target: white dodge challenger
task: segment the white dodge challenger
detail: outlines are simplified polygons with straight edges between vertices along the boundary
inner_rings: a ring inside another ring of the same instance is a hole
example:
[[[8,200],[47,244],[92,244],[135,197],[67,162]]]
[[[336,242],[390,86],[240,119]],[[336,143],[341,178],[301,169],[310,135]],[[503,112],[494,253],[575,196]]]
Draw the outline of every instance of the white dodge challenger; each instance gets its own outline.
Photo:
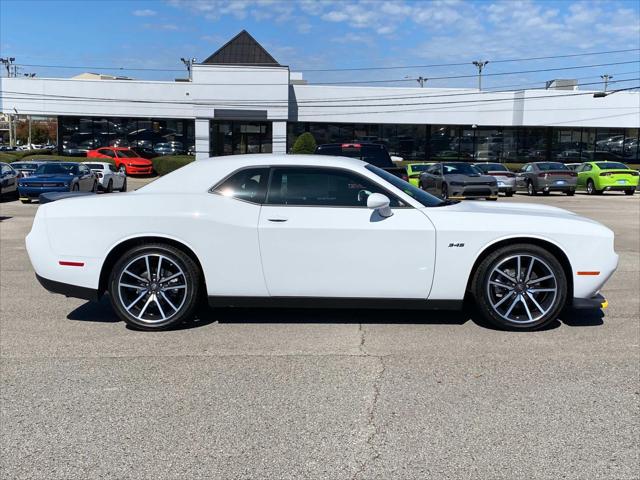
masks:
[[[25,244],[39,282],[49,291],[94,301],[107,291],[116,312],[125,322],[139,329],[167,329],[191,318],[198,303],[208,298],[210,306],[316,306],[374,308],[457,309],[470,299],[487,321],[506,329],[537,329],[554,320],[565,307],[600,308],[607,303],[598,292],[617,267],[613,232],[599,223],[558,208],[533,204],[461,202],[443,201],[378,168],[358,160],[340,157],[296,155],[243,155],[196,161],[138,190],[121,195],[69,198],[40,206]]]

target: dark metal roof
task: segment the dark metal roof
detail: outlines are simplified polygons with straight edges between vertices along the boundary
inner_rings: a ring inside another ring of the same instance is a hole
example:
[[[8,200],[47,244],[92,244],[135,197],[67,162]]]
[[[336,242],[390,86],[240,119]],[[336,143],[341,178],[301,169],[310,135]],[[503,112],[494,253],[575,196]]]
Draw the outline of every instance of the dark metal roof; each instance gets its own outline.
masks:
[[[243,30],[201,63],[206,64],[248,65],[254,65],[281,66],[246,30]]]

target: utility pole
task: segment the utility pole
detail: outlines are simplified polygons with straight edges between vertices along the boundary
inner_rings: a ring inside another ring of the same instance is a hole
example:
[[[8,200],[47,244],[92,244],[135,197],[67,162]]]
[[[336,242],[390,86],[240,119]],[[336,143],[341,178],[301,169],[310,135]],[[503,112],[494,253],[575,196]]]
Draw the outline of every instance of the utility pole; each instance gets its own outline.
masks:
[[[489,63],[489,61],[485,61],[479,60],[480,61],[475,61],[471,62],[478,68],[478,90],[481,91],[482,89],[481,78],[482,80],[482,71],[485,66]]]
[[[7,71],[7,78],[9,78],[13,76],[15,76],[15,68],[13,65],[14,60],[15,62],[15,57],[4,57],[0,58],[0,63],[4,64]]]
[[[610,80],[614,78],[614,77],[608,74],[603,74],[605,75],[601,75],[602,80],[603,78],[604,84],[604,90],[605,94],[607,92],[608,82]]]
[[[416,79],[422,89],[424,86],[424,85],[428,79],[429,78],[427,78],[420,76]]]
[[[28,143],[29,149],[31,149],[32,141],[32,120],[31,115],[29,115],[27,116],[28,120]]]
[[[196,62],[196,58],[187,59],[183,57],[180,59],[187,69],[189,77],[189,81],[192,81],[192,67],[195,62]]]

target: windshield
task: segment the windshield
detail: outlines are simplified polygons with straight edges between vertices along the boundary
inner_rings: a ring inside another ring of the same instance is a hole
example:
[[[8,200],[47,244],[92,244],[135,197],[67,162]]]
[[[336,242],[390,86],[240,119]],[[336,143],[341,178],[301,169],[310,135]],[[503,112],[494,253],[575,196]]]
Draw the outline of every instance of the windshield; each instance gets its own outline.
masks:
[[[364,167],[374,173],[388,182],[426,207],[434,207],[446,204],[442,200],[416,187],[394,175],[388,172],[370,164],[369,164]]]
[[[599,167],[599,168],[604,170],[609,169],[627,169],[629,168],[625,165],[621,163],[617,162],[599,162],[595,164]]]
[[[381,167],[393,167],[394,165],[386,149],[383,145],[371,144],[373,145],[351,144],[345,144],[341,145],[321,145],[317,147],[315,154],[326,155],[341,156],[359,159],[376,166]]]
[[[96,170],[103,170],[104,168],[105,167],[101,164],[95,163],[85,163],[85,164],[89,169]]]
[[[29,163],[12,163],[11,166],[16,169],[34,170],[36,169],[38,165],[37,164]]]
[[[444,175],[456,174],[471,175],[477,175],[483,173],[473,166],[473,165],[465,163],[443,163],[444,171]]]
[[[430,166],[429,164],[412,164],[410,166],[413,172],[422,172],[427,170]]]
[[[47,174],[70,174],[75,165],[66,163],[64,164],[55,164],[51,163],[53,164],[48,164],[40,165],[34,173],[38,175]]]
[[[138,158],[138,156],[135,152],[127,150],[119,150],[118,149],[117,154],[119,157],[128,158]]]
[[[543,171],[562,170],[569,170],[569,169],[565,164],[557,162],[541,162],[537,164],[539,170]]]
[[[484,173],[499,171],[509,171],[504,165],[495,163],[489,163],[487,164],[479,164],[473,165],[479,170]]]

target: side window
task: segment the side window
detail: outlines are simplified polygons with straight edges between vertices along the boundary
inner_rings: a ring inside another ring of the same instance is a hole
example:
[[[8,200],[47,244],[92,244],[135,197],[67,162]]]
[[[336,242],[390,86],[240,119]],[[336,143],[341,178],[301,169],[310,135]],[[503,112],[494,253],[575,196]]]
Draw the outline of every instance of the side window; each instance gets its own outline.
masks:
[[[241,170],[233,174],[212,190],[214,193],[253,203],[259,204],[264,203],[269,172],[269,168],[250,168]]]
[[[592,165],[588,164],[585,164],[583,167],[582,171],[586,171],[585,172],[593,170],[592,169]]]
[[[110,171],[111,172],[115,172],[113,173],[117,172],[117,171],[114,165],[110,164],[109,163],[108,167]]]
[[[12,169],[9,166],[3,165],[0,170],[0,174],[4,175],[7,174],[11,173]]]
[[[533,171],[533,166],[530,164],[529,164],[525,166],[523,171],[528,173]]]
[[[438,176],[442,175],[441,170],[441,165],[439,164],[437,164],[430,167],[429,168],[428,173]]]
[[[373,193],[381,193],[391,198],[390,207],[402,206],[398,199],[391,195],[381,187],[365,178],[349,172],[325,168],[274,168],[267,200],[268,204],[297,206],[301,205],[312,206],[353,207],[366,207],[368,196]]]
[[[104,150],[99,150],[100,153],[108,156],[112,158],[115,158],[115,152],[112,150],[106,149],[102,149]]]

